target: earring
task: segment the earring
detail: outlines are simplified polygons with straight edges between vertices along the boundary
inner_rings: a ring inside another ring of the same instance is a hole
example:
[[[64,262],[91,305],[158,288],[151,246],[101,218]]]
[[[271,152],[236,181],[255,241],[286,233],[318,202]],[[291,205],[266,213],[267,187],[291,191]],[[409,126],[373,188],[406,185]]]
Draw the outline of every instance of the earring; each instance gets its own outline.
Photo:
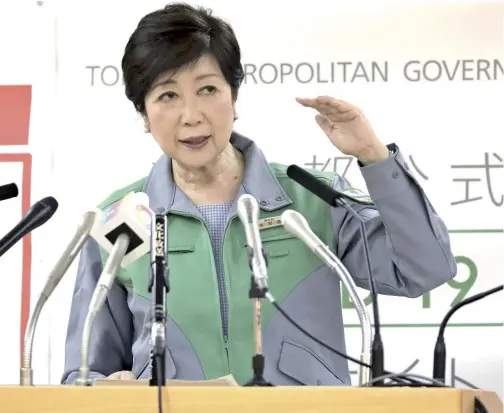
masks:
[[[146,133],[150,133],[150,128],[146,123],[144,127],[144,132]]]

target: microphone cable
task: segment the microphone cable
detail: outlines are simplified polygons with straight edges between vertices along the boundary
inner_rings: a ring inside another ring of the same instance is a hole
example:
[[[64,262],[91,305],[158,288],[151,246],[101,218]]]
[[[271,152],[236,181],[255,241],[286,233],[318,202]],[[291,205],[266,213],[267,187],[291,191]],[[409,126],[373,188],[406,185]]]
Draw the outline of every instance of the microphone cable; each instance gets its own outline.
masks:
[[[366,384],[366,385],[370,384],[373,380],[378,381],[388,378],[398,384],[394,387],[409,387],[413,385],[415,386],[430,387],[450,387],[431,378],[409,373],[395,373],[384,370],[385,375],[375,378]],[[305,335],[320,345],[332,352],[345,359],[353,362],[364,367],[371,368],[371,365],[363,362],[344,353],[336,349],[313,335],[297,323],[276,301],[276,300],[270,292],[266,293],[266,297],[271,304],[294,326]],[[424,380],[423,382],[419,380],[420,378]]]

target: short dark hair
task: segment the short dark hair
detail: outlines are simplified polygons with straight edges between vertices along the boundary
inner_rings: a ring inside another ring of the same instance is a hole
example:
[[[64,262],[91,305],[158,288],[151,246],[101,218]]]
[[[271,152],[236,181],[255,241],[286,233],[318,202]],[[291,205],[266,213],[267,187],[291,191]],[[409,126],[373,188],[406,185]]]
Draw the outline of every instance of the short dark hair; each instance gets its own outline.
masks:
[[[232,27],[222,19],[212,16],[212,11],[201,7],[196,8],[184,3],[171,3],[160,9],[145,15],[141,20],[127,42],[122,60],[122,69],[126,96],[134,105],[138,113],[145,114],[145,97],[156,78],[166,71],[173,70],[196,63],[205,54],[210,54],[216,59],[225,78],[232,90],[233,100],[237,99],[238,90],[242,82],[244,75],[241,59],[241,53],[239,45]]]

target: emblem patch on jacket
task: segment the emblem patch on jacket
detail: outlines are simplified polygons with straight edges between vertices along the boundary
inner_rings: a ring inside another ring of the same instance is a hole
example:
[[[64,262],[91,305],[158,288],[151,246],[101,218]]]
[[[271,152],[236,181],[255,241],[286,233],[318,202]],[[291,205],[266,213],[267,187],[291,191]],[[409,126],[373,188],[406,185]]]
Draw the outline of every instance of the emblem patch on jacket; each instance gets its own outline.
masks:
[[[259,230],[276,227],[281,226],[282,226],[281,219],[280,215],[277,217],[272,217],[261,219],[258,222]]]

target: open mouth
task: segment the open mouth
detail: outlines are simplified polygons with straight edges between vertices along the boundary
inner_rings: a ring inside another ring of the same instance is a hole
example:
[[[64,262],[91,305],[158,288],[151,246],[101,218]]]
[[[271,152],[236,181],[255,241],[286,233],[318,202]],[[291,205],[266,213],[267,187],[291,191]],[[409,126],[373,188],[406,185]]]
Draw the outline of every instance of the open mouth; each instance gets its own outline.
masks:
[[[196,136],[188,138],[179,141],[181,142],[181,143],[186,146],[193,149],[201,148],[207,144],[211,136]]]

